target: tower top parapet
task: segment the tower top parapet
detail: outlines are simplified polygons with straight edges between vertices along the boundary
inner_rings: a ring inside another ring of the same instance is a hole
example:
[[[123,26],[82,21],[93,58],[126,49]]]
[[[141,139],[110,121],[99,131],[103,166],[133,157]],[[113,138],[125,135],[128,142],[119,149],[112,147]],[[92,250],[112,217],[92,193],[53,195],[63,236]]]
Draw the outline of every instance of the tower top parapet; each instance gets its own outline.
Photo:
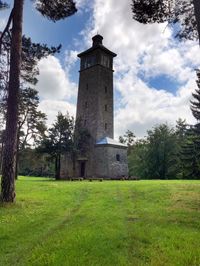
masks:
[[[81,57],[91,53],[92,52],[97,49],[99,49],[112,56],[113,57],[117,56],[117,55],[108,49],[103,45],[103,37],[100,35],[99,34],[95,35],[92,39],[93,43],[92,47],[83,52],[79,54],[78,53],[78,57],[80,57],[81,59]]]

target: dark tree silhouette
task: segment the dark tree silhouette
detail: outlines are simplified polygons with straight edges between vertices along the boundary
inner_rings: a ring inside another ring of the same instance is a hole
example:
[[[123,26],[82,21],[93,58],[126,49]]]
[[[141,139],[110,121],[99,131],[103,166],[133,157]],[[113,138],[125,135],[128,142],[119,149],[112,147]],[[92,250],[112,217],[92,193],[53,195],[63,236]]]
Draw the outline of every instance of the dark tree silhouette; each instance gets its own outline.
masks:
[[[6,127],[5,132],[5,145],[3,154],[2,171],[1,194],[1,200],[4,202],[13,202],[15,198],[15,167],[16,149],[17,131],[18,109],[19,98],[20,80],[21,61],[22,43],[22,24],[23,10],[24,0],[14,0],[14,5],[12,10],[7,24],[5,29],[0,37],[0,48],[1,48],[4,35],[9,32],[10,26],[12,22],[11,39],[10,66],[7,107]],[[73,14],[77,11],[74,4],[73,0],[38,0],[36,3],[36,7],[40,12],[44,16],[45,16],[54,21],[67,17]]]
[[[46,135],[41,142],[40,148],[39,146],[38,148],[38,152],[43,153],[47,153],[54,160],[55,164],[55,179],[58,180],[60,179],[61,159],[62,154],[64,154],[72,149],[73,143],[72,145],[73,140],[74,122],[74,118],[69,116],[68,114],[66,115],[61,114],[63,113],[58,113],[56,120],[52,126],[52,127],[48,129],[47,137]]]
[[[12,19],[12,24],[11,46],[10,65],[9,82],[7,104],[7,115],[6,119],[5,140],[5,144],[3,152],[2,169],[1,194],[1,200],[4,202],[13,202],[15,198],[15,163],[17,131],[18,109],[18,100],[20,84],[21,53],[22,41],[22,27],[23,5],[23,0],[15,0],[13,9],[11,13]]]
[[[44,119],[44,114],[36,110],[37,109],[39,102],[38,92],[34,88],[27,87],[27,83],[34,85],[38,82],[37,77],[39,74],[38,65],[38,61],[42,58],[60,51],[61,46],[48,48],[46,44],[33,43],[30,38],[23,36],[22,39],[22,58],[20,78],[21,79],[20,92],[19,104],[18,119],[17,142],[16,153],[16,161],[15,176],[17,177],[17,169],[18,164],[19,152],[20,150],[20,154],[27,144],[28,139],[36,140],[36,136],[40,134],[43,129],[44,131],[44,126],[42,126]],[[4,121],[6,116],[8,79],[9,71],[10,40],[8,35],[5,35],[3,40],[5,45],[2,48],[2,52],[0,64],[1,75],[0,76],[0,86],[1,94],[0,109],[1,115]],[[26,123],[26,133],[23,129],[24,123]],[[23,137],[23,143],[21,140]],[[2,147],[4,144],[2,142]]]
[[[5,9],[9,7],[7,3],[2,1],[0,1],[0,9]]]
[[[197,87],[198,87],[192,95],[194,99],[192,100],[191,101],[191,110],[193,115],[197,121],[197,124],[199,128],[200,126],[200,70],[198,70],[200,69],[196,70],[197,74],[197,81],[196,79]]]
[[[132,4],[133,18],[139,22],[144,24],[151,23],[156,23],[154,22],[162,23],[166,21],[170,24],[178,24],[176,36],[180,39],[198,39],[200,34],[200,0],[132,0]]]

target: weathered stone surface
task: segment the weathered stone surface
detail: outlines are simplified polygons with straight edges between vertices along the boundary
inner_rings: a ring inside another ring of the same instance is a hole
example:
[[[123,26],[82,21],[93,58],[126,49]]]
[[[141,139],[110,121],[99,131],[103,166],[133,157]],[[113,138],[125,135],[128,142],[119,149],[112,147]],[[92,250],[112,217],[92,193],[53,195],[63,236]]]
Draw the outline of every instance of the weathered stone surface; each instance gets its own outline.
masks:
[[[127,156],[127,149],[124,145],[109,143],[101,145],[97,145],[98,141],[107,137],[113,139],[114,135],[113,102],[113,58],[117,55],[102,45],[103,36],[97,35],[93,37],[93,47],[78,55],[81,60],[77,107],[77,114],[76,119],[81,118],[83,127],[87,128],[90,133],[91,137],[89,146],[89,150],[85,158],[78,158],[75,165],[75,169],[73,171],[72,163],[67,155],[63,157],[62,170],[61,174],[63,178],[67,176],[83,176],[89,178],[120,178],[128,175]]]

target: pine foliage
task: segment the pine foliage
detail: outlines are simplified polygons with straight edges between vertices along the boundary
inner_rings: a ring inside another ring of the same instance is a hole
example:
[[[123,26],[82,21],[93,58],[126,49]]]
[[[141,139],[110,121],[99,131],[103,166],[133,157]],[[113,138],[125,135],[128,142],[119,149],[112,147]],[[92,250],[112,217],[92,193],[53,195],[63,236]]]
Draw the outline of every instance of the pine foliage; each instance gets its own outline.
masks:
[[[171,25],[177,24],[176,30],[177,28],[176,37],[180,39],[188,39],[192,40],[194,39],[198,39],[197,23],[196,21],[194,7],[193,0],[132,0],[132,4],[133,18],[139,22],[145,24],[158,22],[156,23],[162,23],[167,21]]]
[[[0,10],[8,8],[9,6],[7,3],[0,0]]]
[[[36,3],[36,8],[42,15],[55,22],[61,19],[63,19],[72,15],[77,11],[75,4],[72,0],[37,0]]]
[[[195,91],[195,93],[192,93],[192,95],[194,99],[192,100],[191,101],[191,110],[193,115],[196,119],[199,124],[200,122],[200,70],[198,70],[200,69],[196,70],[197,74],[197,81],[196,79],[197,87],[198,87]]]

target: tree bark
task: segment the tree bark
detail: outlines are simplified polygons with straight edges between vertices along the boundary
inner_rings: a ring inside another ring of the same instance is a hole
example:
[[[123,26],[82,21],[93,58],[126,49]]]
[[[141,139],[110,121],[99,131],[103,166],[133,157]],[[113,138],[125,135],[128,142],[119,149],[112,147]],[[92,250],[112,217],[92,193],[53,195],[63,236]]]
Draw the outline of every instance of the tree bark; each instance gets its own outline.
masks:
[[[61,155],[59,154],[57,154],[55,158],[55,178],[56,180],[60,180],[60,176],[61,162]]]
[[[16,146],[16,150],[15,165],[15,180],[19,179],[18,178],[18,170],[19,156],[19,141],[20,135],[19,137],[20,132],[19,134],[19,128],[17,131],[17,137]]]
[[[61,156],[62,155],[58,154],[57,163],[57,170],[56,179],[59,180],[60,180],[60,176],[61,164]]]
[[[2,173],[2,161],[3,155],[2,157],[4,148],[4,143],[2,139],[1,148],[0,161],[0,173]]]
[[[76,165],[76,153],[75,152],[71,152],[73,153],[72,156],[73,170],[73,177],[75,177]]]
[[[58,175],[59,171],[58,168],[59,168],[58,164],[60,164],[58,162],[59,158],[58,160],[58,155],[56,155],[55,160],[55,179],[58,180],[59,178],[59,173]]]
[[[198,0],[193,0],[194,6],[195,16],[197,23],[197,27],[199,38],[199,43],[200,41],[200,1]]]
[[[8,91],[7,110],[6,121],[5,140],[5,144],[3,156],[2,170],[1,193],[1,200],[4,202],[13,202],[15,199],[15,167],[16,145],[17,132],[18,110],[18,103],[20,83],[21,54],[22,44],[22,28],[23,12],[23,8],[24,0],[14,0],[13,17],[13,23],[11,39],[11,54],[10,63],[9,84]]]

